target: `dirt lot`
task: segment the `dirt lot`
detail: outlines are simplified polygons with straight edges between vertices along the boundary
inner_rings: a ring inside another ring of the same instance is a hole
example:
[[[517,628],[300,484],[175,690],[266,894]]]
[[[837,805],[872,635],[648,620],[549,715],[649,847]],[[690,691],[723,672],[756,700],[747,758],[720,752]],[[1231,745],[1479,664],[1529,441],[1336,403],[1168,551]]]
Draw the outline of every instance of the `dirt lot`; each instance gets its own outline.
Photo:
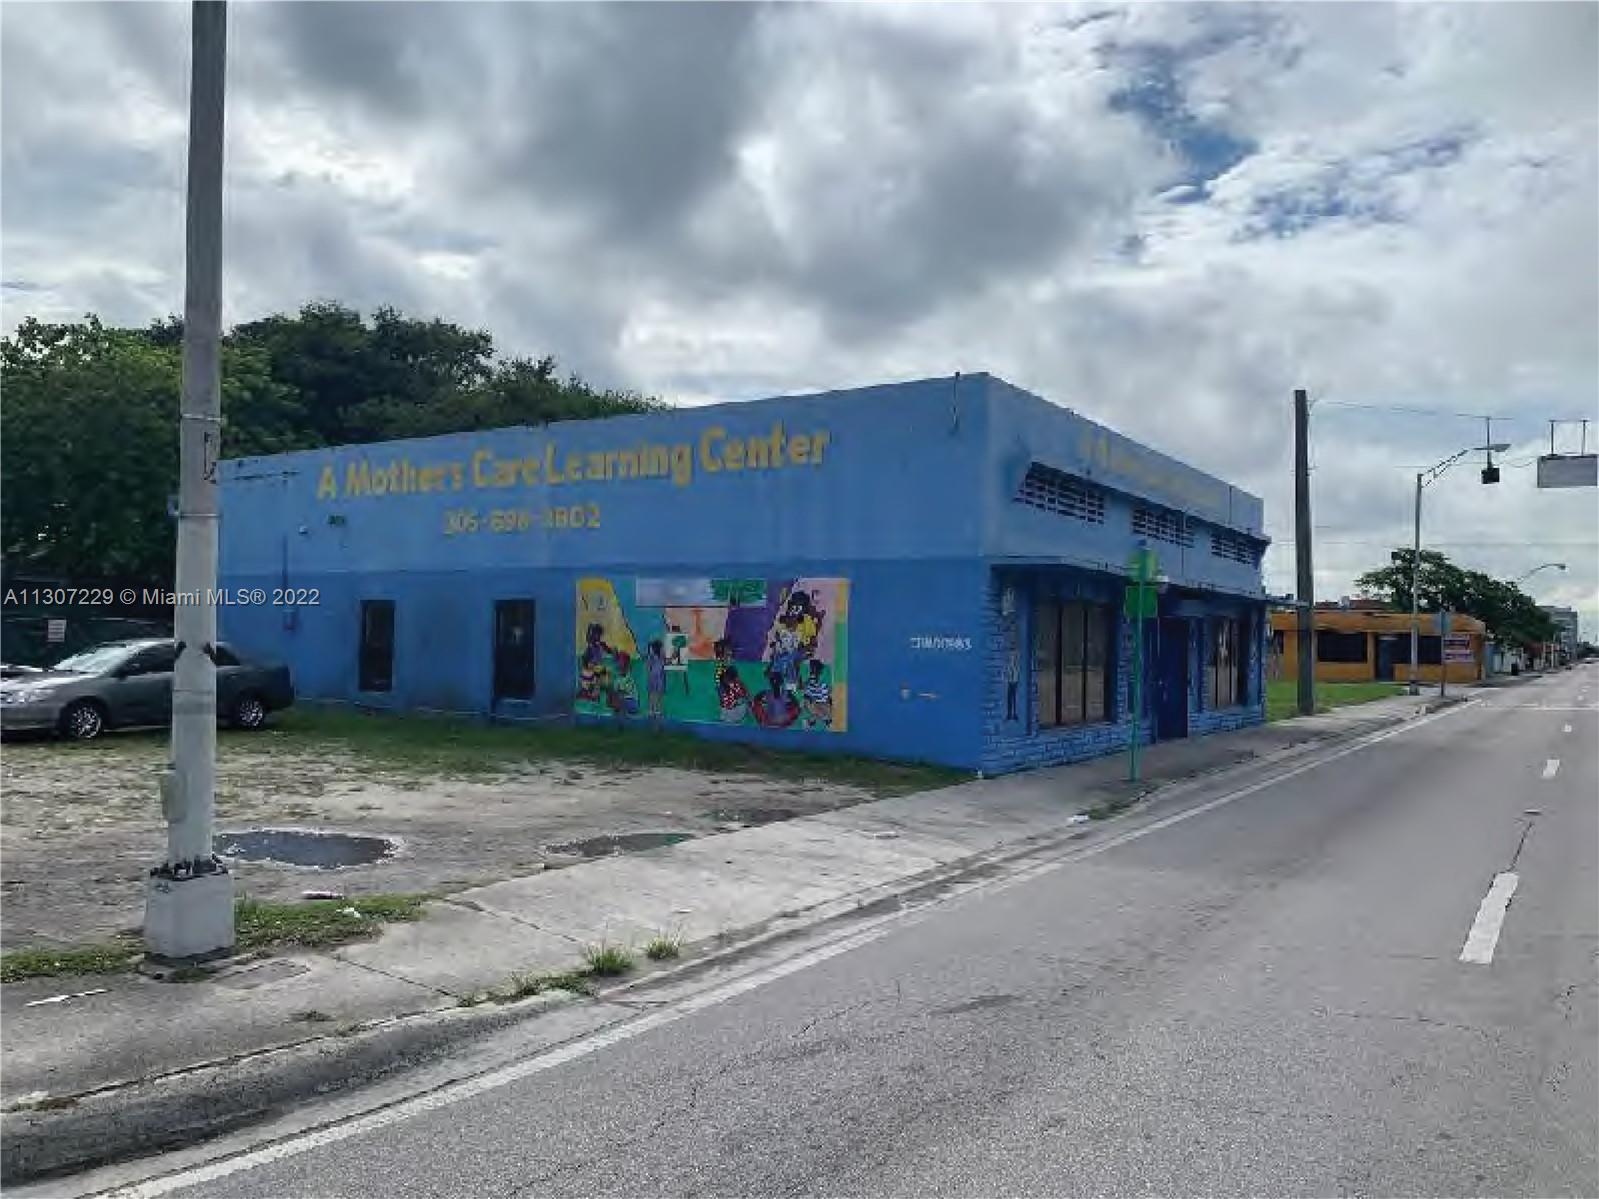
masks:
[[[329,869],[244,861],[235,866],[240,892],[261,898],[297,899],[310,888],[348,892],[441,892],[546,868],[562,868],[620,848],[632,848],[852,805],[884,795],[939,785],[953,776],[932,769],[769,755],[667,735],[567,729],[523,730],[305,710],[289,713],[265,732],[220,734],[218,789],[220,833],[269,827],[331,830],[393,839],[393,854],[371,864]],[[0,942],[6,947],[95,940],[139,926],[145,873],[159,859],[164,841],[156,775],[167,759],[166,732],[117,733],[86,745],[44,740],[7,741],[0,753],[0,884],[4,897]]]

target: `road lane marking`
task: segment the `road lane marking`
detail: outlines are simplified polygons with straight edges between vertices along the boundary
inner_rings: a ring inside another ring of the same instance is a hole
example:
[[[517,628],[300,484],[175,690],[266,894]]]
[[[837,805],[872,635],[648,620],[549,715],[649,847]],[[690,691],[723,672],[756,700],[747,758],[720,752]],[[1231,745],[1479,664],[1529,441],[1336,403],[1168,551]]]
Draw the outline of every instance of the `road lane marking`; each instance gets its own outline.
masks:
[[[1552,758],[1546,761],[1542,775],[1543,780],[1549,780],[1554,778],[1559,770],[1560,760]]]
[[[1510,900],[1518,887],[1519,875],[1509,871],[1497,874],[1483,899],[1459,957],[1460,962],[1487,965],[1491,963]]]
[[[1481,702],[1471,700],[1360,738],[1333,752],[1186,809],[1088,845],[1065,856],[1032,864],[1003,877],[983,879],[961,889],[876,918],[852,933],[631,1019],[486,1073],[454,1081],[375,1109],[206,1163],[92,1193],[117,1199],[155,1199],[333,1144],[490,1092],[683,1019],[870,943],[958,898],[1003,891],[1232,803],[1371,746],[1472,708]]]

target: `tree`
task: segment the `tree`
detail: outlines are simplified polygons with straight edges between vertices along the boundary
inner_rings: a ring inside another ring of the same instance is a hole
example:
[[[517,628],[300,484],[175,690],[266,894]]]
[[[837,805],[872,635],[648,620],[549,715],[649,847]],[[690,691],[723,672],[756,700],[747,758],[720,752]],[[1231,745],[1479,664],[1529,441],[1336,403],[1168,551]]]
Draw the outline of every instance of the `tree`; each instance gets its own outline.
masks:
[[[1418,586],[1419,607],[1426,612],[1443,608],[1482,619],[1495,641],[1530,646],[1554,639],[1555,624],[1517,584],[1496,579],[1482,572],[1460,569],[1439,552],[1422,550]],[[1364,573],[1355,581],[1363,596],[1380,599],[1403,611],[1411,607],[1412,563],[1417,560],[1412,549],[1397,549],[1390,556],[1390,565]]]
[[[140,329],[108,328],[92,315],[77,323],[49,324],[28,318],[0,344],[0,386],[5,390],[4,437],[0,441],[0,549],[9,561],[73,578],[120,578],[163,585],[171,579],[174,536],[166,505],[177,489],[177,430],[183,323],[172,316]],[[661,405],[634,394],[595,390],[576,376],[558,377],[554,358],[495,360],[491,335],[438,320],[417,320],[383,307],[367,322],[358,311],[337,303],[316,303],[234,327],[222,347],[223,456],[232,457],[653,410]]]
[[[0,546],[8,560],[74,578],[123,578],[157,583],[169,579],[175,543],[167,503],[176,490],[181,349],[135,331],[107,328],[95,317],[76,324],[45,324],[29,318],[0,347],[0,384],[5,389],[4,436],[0,441]],[[224,446],[236,454],[274,452],[295,442],[284,389],[273,381],[259,352],[229,347],[223,354],[224,407],[232,415],[224,431]]]

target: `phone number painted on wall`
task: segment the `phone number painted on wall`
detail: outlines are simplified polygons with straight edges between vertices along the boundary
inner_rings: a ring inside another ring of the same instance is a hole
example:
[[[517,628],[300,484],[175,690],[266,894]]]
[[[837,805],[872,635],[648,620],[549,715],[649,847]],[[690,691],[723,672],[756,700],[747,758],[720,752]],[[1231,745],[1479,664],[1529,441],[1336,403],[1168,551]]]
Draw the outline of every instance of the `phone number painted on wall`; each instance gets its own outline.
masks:
[[[601,526],[601,512],[597,503],[588,502],[542,509],[510,508],[483,510],[471,508],[456,508],[445,511],[443,532],[449,536],[486,532],[495,533],[522,533],[537,529],[595,529]]]

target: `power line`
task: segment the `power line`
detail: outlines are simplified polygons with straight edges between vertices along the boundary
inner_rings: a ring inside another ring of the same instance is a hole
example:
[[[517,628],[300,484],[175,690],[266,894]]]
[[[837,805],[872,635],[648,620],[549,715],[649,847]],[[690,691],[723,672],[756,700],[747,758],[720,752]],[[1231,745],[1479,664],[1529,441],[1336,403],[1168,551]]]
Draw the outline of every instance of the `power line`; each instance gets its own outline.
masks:
[[[1435,417],[1447,417],[1476,420],[1489,420],[1510,423],[1533,421],[1540,424],[1579,424],[1585,419],[1592,421],[1593,417],[1547,418],[1535,418],[1529,415],[1512,416],[1482,413],[1456,412],[1410,405],[1367,403],[1322,399],[1312,401],[1312,408],[1330,407],[1366,411],[1396,412]]]

